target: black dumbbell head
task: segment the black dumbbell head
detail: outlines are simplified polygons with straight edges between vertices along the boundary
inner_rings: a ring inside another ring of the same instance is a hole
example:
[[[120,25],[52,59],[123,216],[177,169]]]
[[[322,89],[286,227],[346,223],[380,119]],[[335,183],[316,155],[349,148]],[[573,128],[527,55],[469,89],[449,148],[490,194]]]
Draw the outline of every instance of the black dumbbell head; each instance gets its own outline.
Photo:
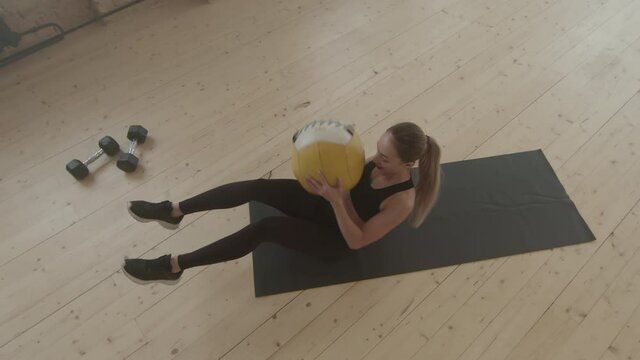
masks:
[[[104,151],[108,156],[112,156],[117,155],[120,149],[119,145],[116,140],[109,136],[105,136],[99,140],[99,147],[104,150]]]
[[[137,139],[137,143],[140,144],[144,143],[146,139],[148,131],[142,126],[140,125],[131,125],[129,128],[127,135],[127,138],[132,141]]]
[[[127,153],[123,153],[117,162],[117,167],[122,170],[126,172],[134,172],[138,164],[138,159],[135,155]]]
[[[66,168],[68,172],[78,180],[81,180],[86,177],[89,173],[87,166],[86,166],[80,161],[76,159],[75,159],[66,164]]]

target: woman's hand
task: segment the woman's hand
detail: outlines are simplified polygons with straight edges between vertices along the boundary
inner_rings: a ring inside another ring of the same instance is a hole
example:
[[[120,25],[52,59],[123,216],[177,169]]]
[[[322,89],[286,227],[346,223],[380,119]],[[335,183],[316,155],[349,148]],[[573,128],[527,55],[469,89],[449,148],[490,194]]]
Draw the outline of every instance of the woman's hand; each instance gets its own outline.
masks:
[[[318,173],[320,180],[319,182],[311,177],[306,178],[307,183],[314,193],[321,196],[325,199],[331,203],[344,200],[346,193],[342,187],[342,184],[339,178],[335,187],[331,186],[324,175],[320,170]]]

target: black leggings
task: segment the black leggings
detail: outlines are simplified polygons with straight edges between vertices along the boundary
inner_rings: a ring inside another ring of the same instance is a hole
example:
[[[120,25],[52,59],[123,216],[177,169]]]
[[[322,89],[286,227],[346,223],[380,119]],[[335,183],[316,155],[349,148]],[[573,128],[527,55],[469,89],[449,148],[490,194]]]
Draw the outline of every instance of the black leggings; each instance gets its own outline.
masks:
[[[179,203],[180,210],[185,214],[208,210],[232,208],[251,201],[257,201],[273,207],[288,215],[268,217],[253,223],[234,233],[192,252],[178,256],[178,262],[181,269],[233,260],[245,256],[264,242],[270,242],[326,260],[334,260],[345,254],[349,249],[335,221],[335,217],[328,204],[324,199],[306,192],[296,180],[282,179],[258,179],[232,183],[214,188]]]

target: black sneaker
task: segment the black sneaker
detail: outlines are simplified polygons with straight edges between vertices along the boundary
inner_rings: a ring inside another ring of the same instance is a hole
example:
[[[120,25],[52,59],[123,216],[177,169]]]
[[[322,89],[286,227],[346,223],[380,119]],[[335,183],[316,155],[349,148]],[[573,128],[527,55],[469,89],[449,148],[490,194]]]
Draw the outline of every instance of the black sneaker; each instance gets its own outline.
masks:
[[[169,284],[174,284],[178,282],[183,272],[173,273],[171,271],[170,255],[164,255],[155,259],[125,259],[122,269],[124,274],[133,281],[137,283],[144,284],[151,282],[159,282]]]
[[[170,201],[163,201],[159,203],[152,203],[144,201],[132,201],[128,203],[128,210],[132,217],[138,221],[143,222],[157,221],[162,226],[168,229],[177,229],[184,216],[176,217],[171,216],[172,206]]]

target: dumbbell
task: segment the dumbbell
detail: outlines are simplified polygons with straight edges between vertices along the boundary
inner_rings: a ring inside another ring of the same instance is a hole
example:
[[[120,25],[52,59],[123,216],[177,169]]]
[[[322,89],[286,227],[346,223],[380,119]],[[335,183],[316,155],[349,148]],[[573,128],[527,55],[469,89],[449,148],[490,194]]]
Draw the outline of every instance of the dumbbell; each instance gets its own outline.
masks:
[[[126,172],[133,172],[136,168],[138,164],[138,159],[135,155],[135,149],[137,144],[141,144],[145,142],[148,132],[145,128],[140,125],[133,125],[128,128],[127,137],[131,142],[128,149],[127,153],[123,153],[120,157],[117,162],[117,167],[122,170]]]
[[[89,158],[83,162],[79,160],[75,159],[72,160],[66,164],[66,170],[73,176],[78,180],[84,179],[89,173],[88,165],[98,159],[101,155],[105,153],[110,156],[116,155],[119,152],[120,148],[119,144],[113,138],[109,136],[105,136],[99,140],[98,144],[100,149]]]

